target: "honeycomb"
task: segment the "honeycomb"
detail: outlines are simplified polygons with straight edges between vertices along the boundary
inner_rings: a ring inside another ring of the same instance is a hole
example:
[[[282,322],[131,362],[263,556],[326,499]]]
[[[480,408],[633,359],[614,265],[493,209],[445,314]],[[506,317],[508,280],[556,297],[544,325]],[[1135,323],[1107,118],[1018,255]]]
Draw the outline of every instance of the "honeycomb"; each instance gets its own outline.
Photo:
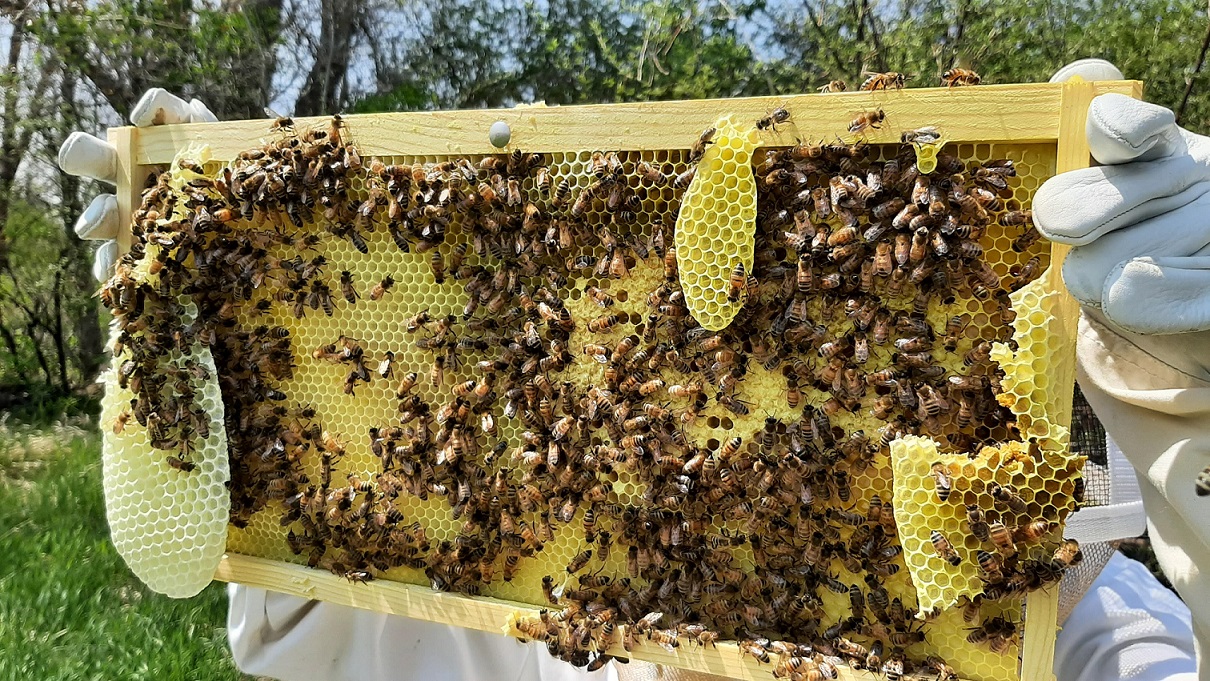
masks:
[[[197,469],[185,474],[167,464],[164,452],[152,447],[146,430],[132,417],[119,434],[112,428],[134,395],[119,387],[116,367],[103,375],[105,390],[100,421],[110,427],[103,428],[103,481],[107,514],[114,546],[136,576],[153,590],[175,598],[194,596],[209,584],[226,548],[229,510],[227,441],[223,423],[223,405],[216,380],[200,381],[201,405],[211,417],[210,438],[194,442],[192,460]],[[192,352],[213,377],[216,368],[207,348],[195,347]]]
[[[699,164],[694,178],[684,196],[676,224],[675,239],[679,276],[689,310],[703,328],[714,331],[724,329],[744,306],[740,293],[746,286],[746,273],[752,273],[756,204],[756,186],[752,175],[751,158],[758,141],[756,127],[743,128],[726,117],[717,123],[712,146],[708,147]],[[731,280],[737,271],[743,286]]]
[[[1043,449],[1059,452],[1066,451],[1069,439],[1069,428],[1054,422],[1048,415],[1071,412],[1071,398],[1051,389],[1051,385],[1068,385],[1074,382],[1074,361],[1056,361],[1065,351],[1056,340],[1074,337],[1074,320],[1078,317],[1074,299],[1048,285],[1044,277],[1032,282],[1012,294],[1013,304],[1018,313],[1014,323],[1013,344],[1018,350],[1005,343],[993,344],[991,356],[1004,371],[1003,390],[998,399],[1016,414],[1022,433],[1038,441]]]
[[[1008,528],[1019,527],[1024,519],[1043,519],[1052,526],[1027,544],[1018,536],[1014,542],[1014,557],[1025,560],[1045,558],[1035,546],[1064,522],[1075,507],[1074,492],[1085,458],[1039,448],[1031,453],[1030,446],[1008,441],[1001,447],[985,447],[973,459],[964,454],[940,454],[936,443],[926,437],[907,436],[890,443],[895,480],[893,503],[906,563],[916,589],[921,615],[955,606],[964,598],[969,602],[984,593],[986,585],[977,552],[998,550],[991,539],[981,540],[971,533],[968,507],[977,506],[988,523],[1001,522]],[[1016,513],[996,502],[989,489],[993,483],[1013,488],[1026,503],[1024,512]],[[935,548],[932,539],[934,530],[947,539],[953,537],[953,548],[961,561],[955,565],[945,561]],[[941,499],[933,469],[941,464],[952,485],[946,499]]]
[[[545,578],[567,595],[589,575],[659,594],[693,593],[706,608],[734,610],[760,633],[810,639],[851,621],[857,599],[885,598],[904,616],[879,631],[848,633],[866,646],[892,632],[913,660],[939,653],[966,679],[1004,679],[1016,676],[1017,638],[1007,638],[1002,654],[968,641],[963,610],[951,607],[923,624],[910,618],[945,598],[918,595],[913,560],[923,555],[914,526],[899,546],[901,484],[891,430],[870,414],[875,402],[892,394],[877,385],[837,410],[835,390],[808,376],[828,368],[819,352],[769,349],[752,310],[775,298],[795,255],[778,243],[788,223],[779,218],[779,196],[756,190],[754,233],[733,242],[751,249],[745,272],[759,277],[716,336],[692,319],[693,285],[710,292],[722,315],[736,258],[732,252],[691,282],[681,242],[682,192],[691,154],[678,149],[611,154],[589,151],[545,154],[540,172],[511,172],[491,193],[522,198],[489,215],[493,223],[517,225],[519,235],[505,243],[456,214],[438,226],[419,207],[404,235],[374,198],[392,191],[386,168],[409,166],[415,184],[457,188],[462,159],[439,157],[366,158],[337,179],[353,209],[319,205],[298,216],[269,211],[224,223],[226,241],[265,244],[249,269],[254,280],[264,263],[312,273],[294,290],[277,271],[236,296],[235,315],[218,326],[211,348],[218,366],[232,463],[230,551],[327,568],[352,580],[391,579],[546,606]],[[947,411],[928,428],[939,460],[994,466],[996,481],[1024,490],[1027,463],[1009,407],[985,406],[992,420],[969,428]],[[599,460],[611,461],[586,480],[569,478],[539,504],[510,506],[508,525],[522,528],[495,554],[478,542],[499,533],[468,507],[500,509],[491,481],[525,468],[540,454],[549,470],[569,472],[563,441],[573,439]],[[963,358],[984,341],[1037,342],[1008,333],[1001,300],[955,297],[931,297],[925,318],[939,330],[955,315],[971,316],[936,362],[957,377],[969,374]],[[1054,173],[1054,148],[1046,145],[962,144],[946,150],[971,166],[1009,158],[1018,169],[1002,210],[1025,209],[1040,182]],[[992,221],[977,240],[990,269],[1005,286],[1031,261],[1037,274],[1048,265],[1047,243],[1017,243],[1023,230]],[[556,341],[566,352],[545,354],[545,378],[512,390],[484,383],[483,347],[553,347]],[[786,579],[818,620],[777,631],[762,620],[772,616],[731,604],[730,592],[758,593]],[[548,409],[553,418],[593,406],[601,389],[647,395],[646,405],[605,419],[592,429],[561,420],[569,435],[544,437],[534,414]],[[846,479],[819,465],[804,482],[782,456],[806,442],[856,461]],[[730,148],[751,155],[754,141],[723,125],[687,191],[707,201],[712,160]],[[390,428],[414,428],[428,418],[443,446],[437,460],[409,459],[407,441],[383,436]],[[698,561],[677,558],[707,552],[740,580],[716,593],[687,578]],[[264,385],[248,388],[254,349],[288,339],[291,366],[276,372],[251,371]],[[808,300],[805,313],[836,334],[853,331],[841,298]],[[953,503],[969,496],[995,512],[986,481],[954,471]],[[464,159],[480,195],[490,168],[528,163],[518,154]],[[681,509],[677,497],[726,489],[737,470],[751,501],[731,492],[711,504]],[[979,616],[1021,624],[1020,598],[982,599]],[[707,351],[748,355],[740,377],[702,362]],[[888,310],[903,313],[919,303],[912,283],[884,298]],[[896,350],[873,342],[866,368],[871,373],[894,365]],[[235,178],[247,162],[209,163],[199,154],[207,178]],[[467,501],[446,473],[451,454],[470,472]],[[386,563],[364,562],[359,554],[385,542],[401,547]],[[498,327],[518,318],[539,321],[518,336],[502,336]],[[263,442],[249,436],[270,413],[280,430]],[[867,162],[885,164],[902,152],[894,147],[872,147]],[[420,467],[405,493],[387,496],[408,467]],[[759,152],[722,182],[726,183],[765,164]],[[219,288],[204,294],[203,307],[213,313],[226,294]],[[316,486],[340,493],[320,514],[303,497],[325,508]],[[462,551],[478,557],[477,565],[448,569]],[[876,546],[877,560],[863,559],[847,547]],[[1052,491],[1058,509],[1075,482]],[[414,206],[428,190],[412,188],[404,204]],[[769,535],[757,543],[744,537],[766,524]],[[793,483],[811,502],[785,499]],[[683,479],[650,471],[669,467],[683,470]],[[355,345],[361,355],[354,363],[339,358]],[[1049,395],[1065,387],[1055,380],[1039,388]],[[662,420],[677,427],[659,431],[643,424]],[[516,278],[525,295],[503,294]],[[402,465],[386,444],[403,445]],[[308,535],[323,538],[325,546],[302,544]],[[676,244],[676,267],[670,266],[667,245]],[[809,566],[806,573],[786,572],[786,564]],[[618,544],[604,555],[606,531]],[[273,466],[260,481],[248,471]],[[570,211],[573,221],[549,218]]]

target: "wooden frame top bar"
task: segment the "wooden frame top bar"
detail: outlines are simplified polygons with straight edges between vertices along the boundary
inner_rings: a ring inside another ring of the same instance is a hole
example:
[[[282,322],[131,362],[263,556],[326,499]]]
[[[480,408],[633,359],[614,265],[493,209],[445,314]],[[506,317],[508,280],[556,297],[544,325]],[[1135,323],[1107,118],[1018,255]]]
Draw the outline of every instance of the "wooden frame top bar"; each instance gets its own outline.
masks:
[[[950,142],[1011,141],[1017,143],[1051,141],[1059,139],[1064,84],[1026,84],[947,88],[922,88],[887,91],[573,106],[560,107],[524,106],[511,109],[446,111],[348,115],[342,118],[363,156],[477,154],[500,153],[488,140],[488,128],[498,119],[509,123],[513,138],[506,150],[519,149],[537,152],[588,150],[642,151],[686,147],[704,130],[725,115],[754,122],[779,106],[790,109],[792,120],[765,135],[770,145],[788,145],[798,140],[826,140],[845,130],[856,114],[879,108],[888,109],[887,125],[868,134],[872,143],[898,142],[901,130],[937,125]],[[213,160],[225,161],[273,136],[267,119],[159,126],[138,131],[134,160],[137,165],[165,164],[190,144],[208,144]],[[1141,81],[1104,81],[1090,84],[1095,94],[1116,93],[1141,98]],[[297,128],[327,128],[329,117],[295,118]]]

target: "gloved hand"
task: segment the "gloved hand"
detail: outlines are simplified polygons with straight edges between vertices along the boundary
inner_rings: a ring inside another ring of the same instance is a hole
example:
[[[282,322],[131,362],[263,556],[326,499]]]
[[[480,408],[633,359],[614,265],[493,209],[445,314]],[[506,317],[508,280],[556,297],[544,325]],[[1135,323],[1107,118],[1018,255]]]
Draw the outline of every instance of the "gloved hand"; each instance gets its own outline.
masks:
[[[74,225],[75,233],[82,239],[103,241],[94,258],[93,275],[99,282],[107,279],[118,256],[116,236],[124,226],[119,224],[118,207],[115,195],[107,193],[96,196]],[[65,141],[59,150],[58,163],[61,169],[68,174],[95,179],[112,184],[116,184],[117,162],[116,150],[108,143],[88,133],[74,131]],[[216,121],[214,114],[197,99],[187,102],[161,88],[153,88],[145,93],[135,106],[130,116],[132,124],[138,127],[166,124]]]
[[[1210,296],[1202,295],[1210,289],[1210,139],[1177,127],[1171,110],[1114,93],[1096,97],[1089,110],[1087,133],[1092,155],[1102,166],[1065,173],[1043,184],[1034,199],[1034,219],[1040,231],[1054,241],[1074,246],[1063,267],[1064,282],[1088,315],[1109,326],[1172,366],[1203,378],[1209,377],[1210,353],[1194,351],[1210,345]]]
[[[1149,537],[1161,567],[1191,610],[1202,678],[1210,678],[1210,609],[1210,525],[1206,521],[1210,497],[1200,496],[1194,485],[1201,471],[1210,469],[1210,139],[1179,128],[1170,109],[1109,93],[1096,98],[1090,107],[1086,132],[1092,155],[1102,166],[1064,173],[1044,183],[1033,199],[1034,221],[1049,239],[1074,246],[1063,265],[1064,282],[1083,308],[1076,348],[1080,386],[1107,430],[1136,469],[1148,518]],[[1122,671],[1138,666],[1123,656]]]

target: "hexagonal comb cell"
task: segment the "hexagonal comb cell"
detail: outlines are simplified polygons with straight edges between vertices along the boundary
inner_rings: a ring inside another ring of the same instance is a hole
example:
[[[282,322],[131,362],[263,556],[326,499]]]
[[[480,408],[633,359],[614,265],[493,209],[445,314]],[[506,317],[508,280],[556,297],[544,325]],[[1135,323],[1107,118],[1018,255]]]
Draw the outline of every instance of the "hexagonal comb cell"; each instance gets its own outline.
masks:
[[[172,256],[156,267],[189,279],[204,319],[219,320],[203,330],[218,367],[232,465],[230,551],[313,565],[354,580],[393,579],[532,604],[607,601],[620,622],[640,622],[651,612],[675,613],[646,636],[703,636],[698,623],[725,638],[749,633],[807,643],[864,665],[853,650],[902,647],[910,668],[937,653],[966,678],[1009,678],[1015,673],[1020,621],[1020,591],[989,592],[976,562],[981,549],[964,522],[966,503],[1020,527],[1035,516],[1047,520],[1046,536],[1019,543],[1038,583],[1050,583],[1057,529],[1076,491],[1070,461],[1014,447],[1021,415],[998,403],[993,343],[1016,338],[1022,363],[1038,337],[1014,335],[1011,324],[1035,319],[1006,289],[1027,289],[1048,263],[1048,245],[1035,239],[1021,217],[1041,179],[1054,173],[1054,149],[1043,145],[949,145],[937,160],[947,174],[892,182],[882,190],[857,190],[914,165],[904,148],[822,144],[754,150],[756,139],[740,124],[723,123],[693,176],[687,150],[631,152],[585,151],[481,157],[355,157],[346,146],[355,130],[275,131],[269,148],[189,171],[192,213],[187,224],[222,236],[193,245],[206,264],[182,269]],[[953,487],[943,530],[961,561],[955,572],[931,550],[931,536],[899,512],[904,502],[936,506],[931,464],[944,461]],[[175,245],[192,238],[149,197],[137,226],[144,241]],[[957,607],[923,623],[912,616],[962,593],[981,603],[973,625]],[[928,436],[937,461],[896,455],[905,435]],[[984,208],[978,220],[944,223],[977,187]],[[1061,414],[1061,403],[1042,399],[1070,384],[1033,382],[1030,398]],[[736,261],[750,277],[737,301],[728,301]],[[912,201],[909,225],[878,231]],[[990,622],[999,627],[982,642],[968,631]],[[1040,487],[1031,482],[1041,469],[1062,470]],[[716,320],[691,315],[698,300]]]
[[[103,378],[105,387],[100,422],[104,424],[102,457],[106,510],[114,546],[134,573],[153,590],[177,598],[195,595],[210,583],[226,547],[229,510],[227,440],[223,423],[223,406],[212,357],[206,347],[194,347],[190,353],[211,378],[198,380],[194,388],[199,394],[199,406],[209,418],[209,437],[194,440],[188,459],[179,459],[152,445],[149,431],[131,411],[132,392],[120,386],[118,372],[128,355],[119,356]]]
[[[726,328],[743,306],[743,293],[747,285],[747,275],[752,272],[756,206],[756,189],[751,166],[752,155],[758,141],[755,126],[742,127],[725,117],[716,124],[710,146],[704,152],[693,180],[683,198],[675,229],[676,260],[687,306],[702,328],[714,331]]]
[[[1070,412],[1071,397],[1051,387],[1069,385],[1074,381],[1075,363],[1070,357],[1074,350],[1060,346],[1060,339],[1074,337],[1074,321],[1077,317],[1076,301],[1069,296],[1047,288],[1045,280],[1035,280],[1012,294],[1013,305],[1017,312],[1014,322],[1013,344],[1021,350],[1014,352],[1007,343],[994,343],[991,355],[1004,372],[1003,391],[998,397],[999,402],[1010,408],[1017,417],[1022,433],[1037,440],[1044,449],[1062,452],[1067,448],[1069,428],[1053,422],[1050,414]]]

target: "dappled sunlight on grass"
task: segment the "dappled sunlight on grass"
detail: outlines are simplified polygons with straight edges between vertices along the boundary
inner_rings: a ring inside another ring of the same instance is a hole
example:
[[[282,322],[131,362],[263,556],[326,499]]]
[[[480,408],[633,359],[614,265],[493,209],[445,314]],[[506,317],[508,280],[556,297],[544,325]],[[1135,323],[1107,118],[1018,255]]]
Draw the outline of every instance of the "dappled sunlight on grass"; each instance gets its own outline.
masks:
[[[100,470],[100,437],[83,421],[66,420],[42,429],[27,428],[0,419],[0,679],[239,679],[226,646],[224,629],[226,601],[222,586],[215,583],[195,599],[173,600],[149,591],[131,574],[113,548],[105,519]]]

